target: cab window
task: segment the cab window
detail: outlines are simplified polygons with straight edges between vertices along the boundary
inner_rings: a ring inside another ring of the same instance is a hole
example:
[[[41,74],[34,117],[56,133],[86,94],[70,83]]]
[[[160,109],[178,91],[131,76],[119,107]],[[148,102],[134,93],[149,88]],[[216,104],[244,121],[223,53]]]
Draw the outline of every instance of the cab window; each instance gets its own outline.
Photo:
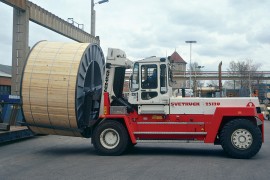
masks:
[[[156,89],[157,87],[157,65],[142,65],[141,68],[141,85],[142,89]]]
[[[135,63],[133,69],[133,73],[130,79],[131,79],[130,86],[130,90],[133,92],[138,90],[139,88],[139,64],[137,63]]]
[[[163,65],[160,65],[160,93],[163,94],[167,93],[167,69],[165,64],[161,64]]]

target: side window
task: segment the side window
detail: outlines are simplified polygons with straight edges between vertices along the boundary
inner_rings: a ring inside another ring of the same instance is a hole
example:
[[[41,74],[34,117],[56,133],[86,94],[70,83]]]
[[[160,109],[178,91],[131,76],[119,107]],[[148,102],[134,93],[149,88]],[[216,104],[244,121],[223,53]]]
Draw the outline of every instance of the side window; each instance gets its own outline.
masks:
[[[131,91],[133,92],[138,90],[139,88],[139,64],[137,63],[135,63],[133,69],[133,73],[131,77],[130,88]]]
[[[141,78],[142,76],[141,81],[142,79],[141,84],[142,89],[156,89],[157,87],[157,65],[142,65],[141,68]]]
[[[142,100],[149,100],[153,98],[158,96],[158,93],[156,92],[142,92],[141,94]]]
[[[165,64],[161,64],[163,65],[160,65],[160,90],[161,94],[163,94],[167,93],[167,69]]]
[[[172,87],[174,82],[173,79],[172,67],[170,66],[168,66],[168,73],[169,79],[168,77],[169,82],[169,86]]]

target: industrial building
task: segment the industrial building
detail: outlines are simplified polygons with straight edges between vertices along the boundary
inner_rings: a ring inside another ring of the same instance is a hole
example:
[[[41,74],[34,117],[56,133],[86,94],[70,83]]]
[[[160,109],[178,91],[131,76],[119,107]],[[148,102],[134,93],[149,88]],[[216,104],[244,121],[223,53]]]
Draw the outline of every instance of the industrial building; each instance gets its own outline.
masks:
[[[1,65],[0,63],[0,95],[4,95],[11,94],[11,66],[5,65]]]

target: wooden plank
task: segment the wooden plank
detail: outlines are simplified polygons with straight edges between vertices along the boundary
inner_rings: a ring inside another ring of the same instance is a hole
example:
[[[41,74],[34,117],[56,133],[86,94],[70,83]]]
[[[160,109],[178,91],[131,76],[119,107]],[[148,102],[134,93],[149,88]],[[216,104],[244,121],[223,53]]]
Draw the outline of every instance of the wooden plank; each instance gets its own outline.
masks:
[[[43,79],[31,79],[30,86],[30,94],[31,94],[36,91],[40,91],[45,90],[47,89],[48,81],[49,80]]]
[[[48,98],[48,106],[57,107],[67,107],[67,101],[66,97],[58,98],[60,97],[50,96]]]
[[[41,90],[36,91],[32,92],[31,93],[29,97],[30,103],[41,102],[46,102],[48,97],[47,95],[47,91],[44,89],[43,91]]]
[[[23,108],[24,108],[23,111],[26,112],[30,112],[31,111],[30,106],[29,104],[25,104]]]
[[[51,114],[49,115],[51,120],[52,120],[51,123],[53,126],[57,126],[62,127],[70,128],[70,123],[68,119],[68,116],[66,115],[55,115]]]
[[[30,126],[30,129],[34,132],[38,134],[48,134],[57,135],[57,134],[54,129],[44,128],[32,126]]]
[[[34,106],[47,106],[48,102],[47,104],[47,99],[48,99],[46,95],[46,94],[41,95],[43,96],[38,96],[38,94],[35,96],[30,96],[29,105]]]
[[[31,105],[31,112],[35,112],[35,114],[47,114],[48,113],[48,109],[47,106],[35,105]]]
[[[32,117],[32,113],[30,112],[25,112],[24,110],[24,115],[26,120],[27,118],[27,123],[29,123],[33,124],[34,122]]]
[[[76,113],[74,105],[73,107],[69,107],[68,110],[68,114],[70,115],[74,115],[75,117]]]
[[[39,132],[39,129],[37,127],[29,126],[29,129],[34,132]],[[28,123],[30,123],[29,121]]]
[[[68,101],[67,106],[71,108],[73,108],[75,105],[75,99],[70,100],[69,98]]]
[[[39,124],[50,125],[50,120],[47,113],[40,113],[32,112],[32,115],[35,123]]]
[[[48,113],[51,114],[67,114],[68,112],[68,110],[66,106],[56,107],[49,106],[48,109]]]
[[[25,84],[25,82],[29,83],[28,82],[30,83],[32,79],[38,79],[45,80],[49,80],[49,76],[50,76],[49,74],[44,72],[45,73],[39,72],[34,72],[36,73],[31,72],[28,72],[24,73],[24,78],[23,80]]]
[[[60,90],[64,90],[66,91],[69,84],[71,83],[71,84],[75,82],[70,82],[66,80],[60,80],[54,79],[56,80],[50,80],[47,86],[48,86],[48,91],[53,91],[53,90],[57,91],[58,89]]]
[[[71,116],[70,114],[69,118],[70,122],[70,126],[73,128],[78,128],[78,125],[76,120],[76,116]]]
[[[66,108],[56,107],[54,108],[49,108],[48,111],[49,115],[52,116],[57,115],[61,116],[65,116],[67,119],[68,115],[68,112]],[[56,108],[58,111],[55,111]]]

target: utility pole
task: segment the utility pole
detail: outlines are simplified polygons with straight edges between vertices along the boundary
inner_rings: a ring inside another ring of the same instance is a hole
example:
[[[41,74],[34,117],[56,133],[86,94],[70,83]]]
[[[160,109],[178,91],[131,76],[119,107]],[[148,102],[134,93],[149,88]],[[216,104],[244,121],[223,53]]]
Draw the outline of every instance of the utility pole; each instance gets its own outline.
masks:
[[[221,76],[222,68],[221,70],[222,66],[222,60],[219,64],[218,68],[219,74],[219,87],[220,97],[222,97],[222,77],[221,79],[222,75]]]
[[[197,41],[184,41],[189,44],[190,44],[190,72],[189,83],[189,87],[191,90],[191,67],[192,69],[191,65],[192,53],[192,43],[197,43]]]
[[[100,4],[105,3],[110,1],[108,0],[103,0],[99,1],[96,3],[94,3],[94,0],[91,0],[91,24],[90,22],[91,26],[91,36],[92,34],[95,38],[95,25],[96,17],[96,13],[94,9],[95,4]]]

